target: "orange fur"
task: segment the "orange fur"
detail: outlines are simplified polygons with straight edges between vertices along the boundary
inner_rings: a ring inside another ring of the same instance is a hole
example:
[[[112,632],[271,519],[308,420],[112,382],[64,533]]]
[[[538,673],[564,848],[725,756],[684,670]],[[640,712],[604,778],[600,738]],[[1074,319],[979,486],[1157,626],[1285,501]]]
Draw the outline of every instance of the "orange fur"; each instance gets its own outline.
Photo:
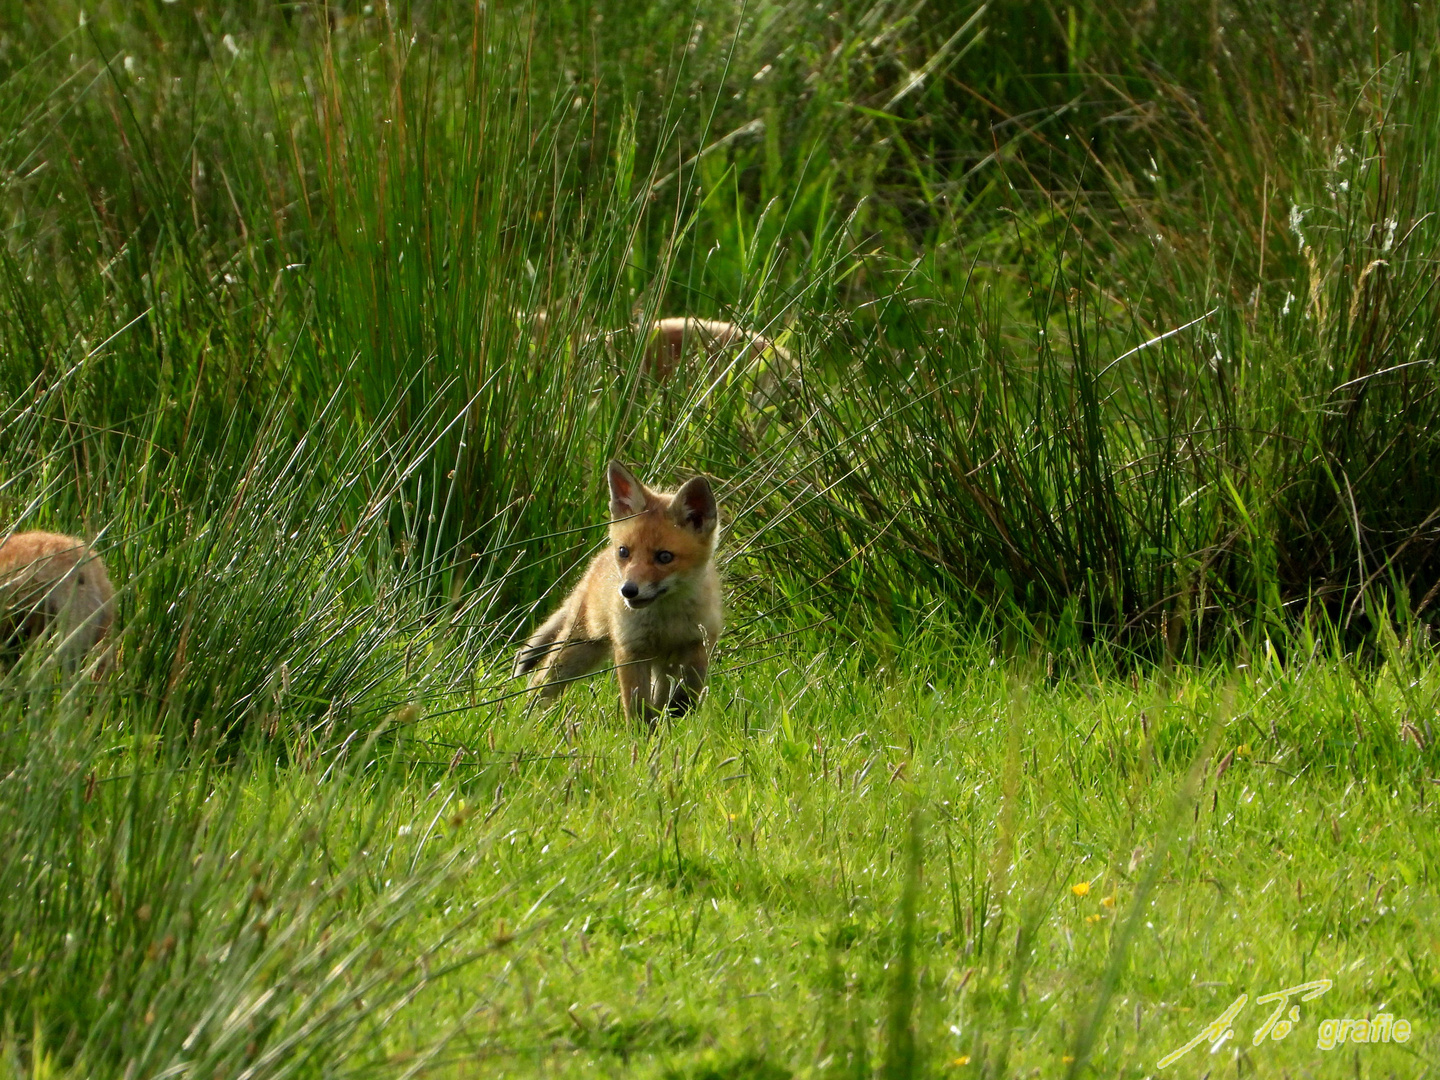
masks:
[[[654,723],[662,713],[681,714],[693,704],[705,686],[711,649],[722,628],[722,609],[714,553],[719,530],[717,505],[708,479],[698,475],[672,494],[647,489],[624,466],[612,461],[607,469],[611,498],[610,547],[593,560],[575,590],[518,652],[515,675],[529,674],[529,686],[540,688],[541,700],[554,699],[565,685],[611,662],[616,665],[624,715]]]
[[[716,364],[725,350],[733,348],[749,353],[748,359],[757,360],[768,350],[787,362],[790,355],[763,335],[749,333],[731,322],[687,317],[666,317],[653,323],[645,356],[648,371],[658,382],[665,382],[689,355],[701,354],[711,362],[705,374],[712,380],[720,374]]]
[[[651,322],[643,358],[644,371],[659,383],[667,382],[677,370],[689,363],[702,360],[708,363],[703,372],[708,381],[721,375],[720,359],[731,349],[747,361],[757,361],[767,352],[772,354],[780,371],[788,370],[792,361],[790,353],[762,334],[752,333],[731,322],[691,317],[666,317]],[[546,312],[540,311],[530,316],[532,334],[538,338],[547,333],[549,320]],[[616,331],[581,336],[582,341],[612,339]],[[773,393],[775,387],[767,387],[767,393]],[[769,382],[777,381],[772,373]]]
[[[107,634],[110,626],[113,590],[102,559],[83,540],[56,533],[33,531],[14,534],[0,541],[0,641],[28,641],[55,627],[60,637],[60,653],[67,668],[75,670],[84,656]]]

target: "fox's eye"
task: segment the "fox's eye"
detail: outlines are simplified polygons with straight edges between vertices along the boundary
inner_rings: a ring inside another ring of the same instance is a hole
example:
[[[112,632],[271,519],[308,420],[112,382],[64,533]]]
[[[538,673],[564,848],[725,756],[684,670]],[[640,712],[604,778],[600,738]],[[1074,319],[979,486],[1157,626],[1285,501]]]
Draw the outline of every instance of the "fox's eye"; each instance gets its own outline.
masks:
[[[655,558],[656,562],[663,564],[667,564],[671,562],[674,557],[673,553],[667,550],[661,550],[656,553]]]
[[[628,547],[622,545],[618,547],[617,552],[619,559],[624,560],[628,559],[630,556],[630,551]]]

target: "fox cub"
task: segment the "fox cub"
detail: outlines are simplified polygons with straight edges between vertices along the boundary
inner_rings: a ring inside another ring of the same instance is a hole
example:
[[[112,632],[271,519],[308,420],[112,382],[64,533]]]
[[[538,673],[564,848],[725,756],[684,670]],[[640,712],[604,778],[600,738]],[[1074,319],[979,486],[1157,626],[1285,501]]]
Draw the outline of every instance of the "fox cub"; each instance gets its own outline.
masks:
[[[618,461],[608,464],[611,546],[592,561],[578,586],[518,652],[514,675],[529,674],[529,686],[539,687],[542,700],[552,700],[569,683],[611,662],[616,666],[623,710],[628,719],[639,717],[653,725],[666,710],[677,716],[692,706],[705,686],[711,649],[720,633],[722,620],[719,581],[714,558],[719,529],[717,504],[709,479],[696,475],[673,493],[656,492],[643,485]]]
[[[34,531],[17,533],[0,540],[0,644],[10,649],[55,628],[58,634],[60,655],[67,670],[77,670],[83,657],[109,632],[113,591],[103,560],[81,539],[49,532]]]

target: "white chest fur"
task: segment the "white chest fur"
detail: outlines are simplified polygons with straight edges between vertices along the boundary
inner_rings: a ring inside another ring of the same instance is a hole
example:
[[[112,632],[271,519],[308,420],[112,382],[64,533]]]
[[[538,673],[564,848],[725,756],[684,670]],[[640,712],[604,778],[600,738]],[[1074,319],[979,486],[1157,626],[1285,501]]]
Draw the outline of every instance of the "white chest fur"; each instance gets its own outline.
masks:
[[[628,652],[641,654],[677,652],[701,642],[713,643],[721,630],[718,601],[718,580],[707,580],[695,586],[664,595],[645,608],[620,611],[614,630],[617,645]]]

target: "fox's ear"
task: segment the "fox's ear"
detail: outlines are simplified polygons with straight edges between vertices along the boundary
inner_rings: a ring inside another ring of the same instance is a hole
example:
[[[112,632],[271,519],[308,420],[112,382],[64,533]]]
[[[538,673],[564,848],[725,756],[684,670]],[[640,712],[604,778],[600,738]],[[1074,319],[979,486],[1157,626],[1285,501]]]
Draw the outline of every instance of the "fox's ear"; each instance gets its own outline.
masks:
[[[670,512],[679,525],[692,529],[703,536],[714,530],[718,520],[717,503],[709,480],[705,475],[699,475],[686,482],[676,493],[671,504]]]
[[[644,512],[647,505],[646,489],[623,464],[613,460],[608,465],[607,474],[610,493],[610,510],[612,518],[617,520]]]

